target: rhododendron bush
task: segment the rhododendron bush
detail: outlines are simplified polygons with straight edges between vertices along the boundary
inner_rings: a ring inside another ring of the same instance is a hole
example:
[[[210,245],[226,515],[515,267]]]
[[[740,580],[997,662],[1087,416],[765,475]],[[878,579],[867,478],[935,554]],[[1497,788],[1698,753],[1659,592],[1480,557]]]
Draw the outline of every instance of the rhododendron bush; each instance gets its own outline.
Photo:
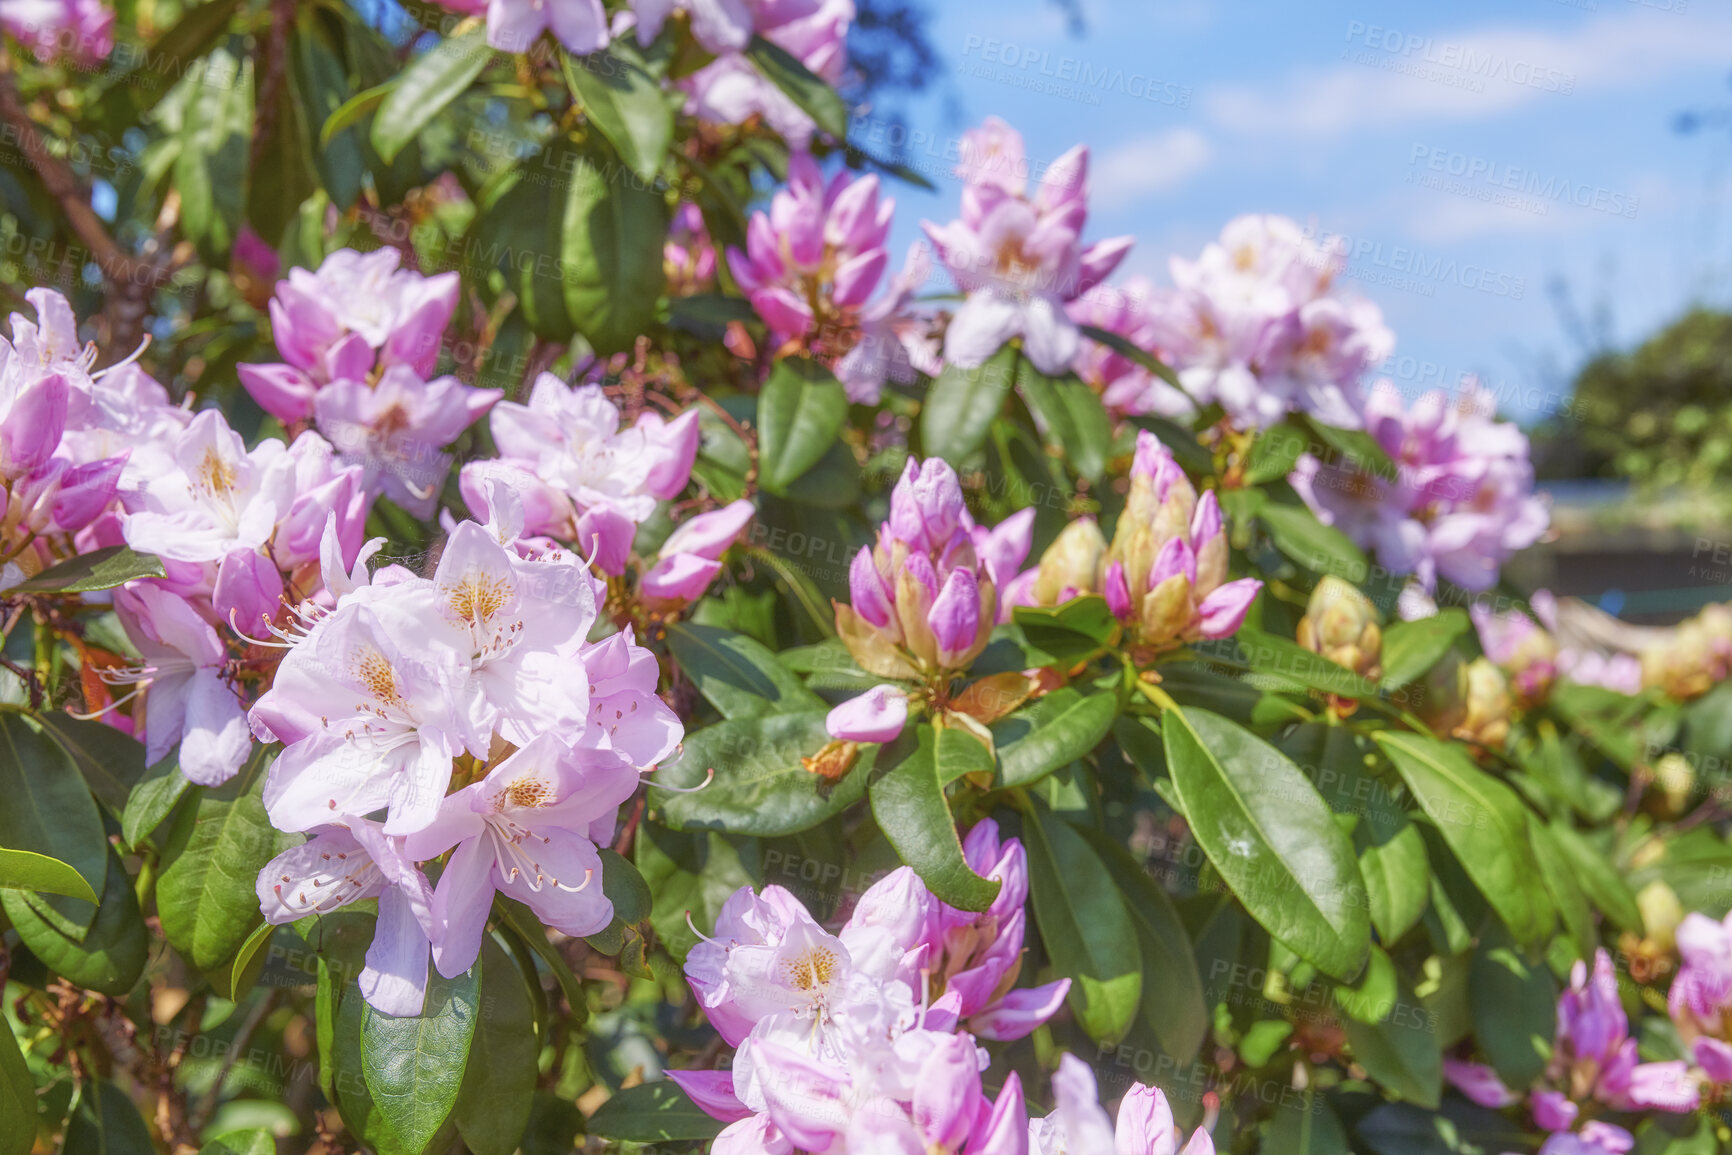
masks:
[[[1213,1152],[1712,1152],[1729,1137],[1719,1109],[1732,1085],[1732,860],[1723,770],[1732,754],[1732,610],[1717,605],[1633,652],[1582,626],[1583,606],[1509,585],[1504,566],[1548,531],[1523,435],[1475,384],[1411,398],[1374,374],[1395,344],[1376,304],[1340,287],[1344,253],[1279,215],[1240,216],[1160,282],[1117,274],[1134,241],[1092,227],[1087,147],[1042,159],[998,118],[959,135],[936,187],[953,219],[899,223],[896,187],[926,179],[863,148],[846,49],[851,0],[497,0],[414,7],[253,1],[1,3],[0,117],[20,162],[0,172],[0,273],[11,304],[0,365],[0,1153],[713,1151],[727,1155],[1197,1155]]]

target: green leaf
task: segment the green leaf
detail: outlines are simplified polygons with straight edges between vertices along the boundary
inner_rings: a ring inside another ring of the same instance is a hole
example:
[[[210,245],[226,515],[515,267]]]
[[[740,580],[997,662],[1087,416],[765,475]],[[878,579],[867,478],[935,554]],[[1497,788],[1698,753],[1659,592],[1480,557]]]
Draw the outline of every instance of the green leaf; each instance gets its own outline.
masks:
[[[151,767],[133,789],[122,812],[122,836],[127,846],[136,848],[160,826],[191,787],[191,783],[179,772],[177,751]]]
[[[227,1132],[211,1140],[200,1149],[199,1155],[275,1155],[277,1148],[275,1139],[271,1132],[262,1127]]]
[[[1006,788],[1029,785],[1065,765],[1091,752],[1109,732],[1118,712],[1117,696],[1107,692],[1083,693],[1068,685],[1045,695],[991,727],[999,763],[999,786]]]
[[[146,1123],[131,1099],[115,1084],[106,1080],[95,1080],[82,1085],[77,1102],[68,1120],[61,1150],[68,1155],[76,1151],[80,1155],[155,1155],[156,1148]]]
[[[334,136],[357,124],[382,103],[396,85],[396,77],[387,82],[361,91],[346,100],[327,117],[320,129],[318,143],[321,148],[327,147]]]
[[[1484,938],[1473,956],[1470,974],[1471,1005],[1474,1034],[1480,1048],[1506,1084],[1513,1087],[1526,1086],[1539,1077],[1549,1059],[1556,1026],[1557,985],[1544,965],[1529,965],[1501,934]]]
[[[111,855],[97,807],[71,759],[36,719],[11,711],[0,711],[0,799],[0,846],[36,853],[68,864],[84,879],[92,893],[103,894]],[[42,914],[66,934],[79,936],[97,917],[97,908],[82,898],[55,896],[43,900]]]
[[[509,928],[516,932],[552,973],[574,1014],[586,1018],[588,1004],[581,982],[571,970],[564,958],[548,940],[545,928],[536,915],[526,906],[502,895],[496,895],[495,908]]]
[[[1366,885],[1371,922],[1384,942],[1394,944],[1423,917],[1429,897],[1430,870],[1423,839],[1415,826],[1406,822],[1397,833],[1379,844],[1366,826],[1355,830],[1355,845],[1359,852],[1360,871]]]
[[[131,880],[115,851],[109,850],[104,886],[92,921],[80,940],[66,935],[44,916],[39,898],[16,891],[0,889],[0,904],[25,944],[49,970],[80,986],[119,998],[126,996],[137,982],[147,960],[149,940]]]
[[[668,643],[681,670],[725,718],[747,718],[765,715],[809,712],[828,708],[772,651],[745,635],[717,627],[681,622],[668,627]]]
[[[1295,1103],[1288,1103],[1288,1089],[1282,1088],[1281,1105],[1271,1120],[1267,1134],[1259,1150],[1261,1155],[1351,1155],[1351,1148],[1343,1126],[1324,1098],[1313,1091],[1294,1092]]]
[[[847,416],[848,404],[844,388],[827,369],[806,358],[785,358],[776,362],[758,398],[759,460],[762,485],[772,493],[785,496],[790,486],[812,468],[836,442]]]
[[[36,1138],[38,1109],[32,1076],[10,1025],[0,1019],[0,1155],[30,1155]]]
[[[163,850],[155,896],[165,938],[199,970],[210,971],[231,959],[261,919],[255,885],[260,871],[271,859],[296,841],[296,836],[280,834],[270,823],[261,797],[266,768],[275,752],[260,746],[240,773],[224,787],[202,793],[196,804],[182,810]]]
[[[1325,973],[1342,980],[1352,979],[1363,964],[1371,941],[1364,886],[1350,843],[1322,798],[1300,770],[1277,749],[1227,719],[1196,707],[1162,714],[1163,739],[1170,773],[1194,837],[1249,912],[1271,933]]]
[[[675,959],[683,963],[686,953],[699,940],[686,921],[688,911],[696,928],[712,928],[723,903],[742,886],[754,886],[762,882],[756,864],[757,840],[734,838],[708,832],[684,833],[647,821],[640,826],[634,847],[636,862],[654,897],[651,921],[658,937]]]
[[[1376,1082],[1403,1098],[1433,1110],[1440,1104],[1442,1087],[1442,1052],[1436,1037],[1431,1014],[1404,980],[1398,982],[1396,997],[1377,1023],[1365,1023],[1349,1016],[1341,1020],[1355,1059]]]
[[[1461,746],[1406,732],[1383,731],[1374,735],[1465,870],[1520,943],[1537,942],[1552,929],[1552,909],[1545,896],[1539,865],[1527,836],[1527,811],[1511,788],[1478,768]]]
[[[802,62],[780,46],[761,36],[754,36],[745,53],[761,72],[811,118],[820,130],[837,141],[846,140],[849,115],[847,106],[835,88],[826,81],[812,73]]]
[[[107,82],[102,99],[104,104],[117,103],[116,115],[130,123],[147,111],[168,88],[171,82],[197,67],[195,60],[204,54],[227,29],[234,13],[241,5],[241,0],[211,0],[207,3],[188,6],[179,20],[147,48],[138,49],[127,55],[137,66]],[[122,60],[117,52],[111,66]]]
[[[1259,436],[1252,449],[1245,470],[1245,483],[1254,486],[1285,478],[1291,473],[1299,457],[1305,452],[1308,443],[1305,434],[1290,425],[1283,424],[1270,427]]]
[[[49,893],[81,898],[93,904],[97,902],[97,895],[85,878],[69,865],[55,858],[29,851],[0,848],[0,888]]]
[[[1536,819],[1529,819],[1528,832],[1533,851],[1540,866],[1545,887],[1579,958],[1592,959],[1597,946],[1597,933],[1589,903],[1570,860],[1551,837],[1550,827]]]
[[[1142,1017],[1159,1041],[1164,1052],[1183,1063],[1192,1058],[1208,1034],[1210,1020],[1194,950],[1178,912],[1167,894],[1124,847],[1102,831],[1084,828],[1081,832],[1092,846],[1121,894],[1135,928],[1143,968]]]
[[[1602,853],[1597,850],[1579,833],[1564,823],[1553,821],[1550,830],[1553,840],[1568,861],[1586,895],[1620,930],[1641,934],[1644,929],[1640,911],[1629,885]]]
[[[619,38],[608,48],[584,57],[560,52],[565,81],[590,121],[605,135],[625,162],[644,181],[654,180],[673,137],[674,112],[658,80],[648,71],[634,42],[629,38]]]
[[[479,25],[462,34],[443,39],[431,49],[411,62],[403,71],[376,113],[371,132],[371,143],[382,160],[389,164],[435,117],[471,85],[494,56],[494,50],[485,42],[486,30]]]
[[[405,1152],[425,1152],[453,1112],[462,1085],[477,1018],[482,964],[479,959],[469,970],[449,980],[430,969],[425,1004],[421,1016],[399,1018],[383,1014],[363,1003],[360,1028],[361,1066],[373,1106],[386,1130]]]
[[[1313,572],[1338,575],[1351,581],[1363,580],[1369,570],[1363,552],[1339,530],[1321,523],[1307,507],[1268,502],[1259,509],[1257,515],[1268,530],[1277,548],[1292,560]]]
[[[222,997],[237,1001],[244,997],[256,982],[262,972],[265,961],[264,951],[278,928],[262,921],[247,937],[228,964],[210,976],[213,988]]]
[[[665,290],[663,247],[667,233],[667,206],[659,190],[628,172],[604,141],[592,138],[582,149],[552,153],[571,161],[570,172],[560,171],[569,182],[561,219],[560,245],[555,266],[565,309],[572,324],[600,354],[607,355],[631,349],[638,336],[655,324],[657,302]]]
[[[456,1129],[473,1155],[513,1155],[529,1122],[538,1071],[537,1062],[541,1044],[536,1031],[534,1005],[523,974],[489,936],[482,944],[481,1013],[478,1017],[455,1110]]]
[[[190,75],[177,86],[186,96],[177,138],[179,149],[174,161],[174,184],[181,197],[181,230],[211,259],[226,255],[238,237],[245,213],[245,194],[249,184],[252,137],[257,128],[252,101],[254,86],[253,61],[223,47],[210,52],[198,74]]]
[[[1628,715],[1634,700],[1626,696],[1600,687],[1561,681],[1553,687],[1546,706],[1621,768],[1627,771],[1644,757],[1641,729]]]
[[[145,749],[142,743],[122,731],[98,721],[75,718],[61,710],[35,716],[41,726],[69,756],[98,800],[117,815],[122,812],[133,788],[145,774]]]
[[[862,798],[873,747],[862,749],[856,767],[835,784],[806,769],[800,759],[813,755],[830,740],[825,727],[825,712],[731,719],[688,735],[679,758],[656,772],[649,799],[668,825],[681,829],[710,829],[761,836],[788,835],[815,825]],[[679,794],[657,789],[661,785],[686,788],[699,786],[713,767],[715,779],[697,793]]]
[[[12,594],[24,593],[65,594],[107,590],[139,578],[164,576],[162,562],[153,555],[138,553],[125,546],[113,546],[92,551],[58,564],[2,592]]]
[[[1019,352],[1008,344],[977,368],[964,369],[949,363],[932,383],[927,393],[920,418],[922,446],[927,457],[940,457],[954,465],[961,465],[981,448],[1014,382]]]
[[[601,1105],[588,1121],[587,1132],[592,1135],[619,1142],[646,1144],[707,1141],[719,1134],[725,1124],[712,1118],[700,1109],[674,1084],[664,1081],[641,1084],[618,1092]]]
[[[1382,633],[1382,688],[1393,690],[1419,680],[1448,652],[1456,640],[1466,632],[1470,624],[1466,611],[1451,607],[1423,620],[1396,622]]]
[[[992,759],[979,739],[962,730],[921,724],[908,726],[897,739],[880,749],[869,792],[874,819],[903,862],[911,866],[936,897],[962,910],[985,911],[1000,892],[1000,882],[980,877],[967,865],[942,784],[970,772],[990,772]]]
[[[618,955],[624,947],[626,926],[644,921],[650,917],[653,900],[647,884],[636,867],[616,852],[605,847],[597,850],[602,866],[602,884],[606,895],[613,907],[613,917],[608,927],[594,935],[585,936],[585,941],[603,954]]]
[[[1078,327],[1084,336],[1106,346],[1152,373],[1175,388],[1184,391],[1177,375],[1173,369],[1122,335],[1091,325],[1083,325]]]
[[[1078,1022],[1093,1040],[1114,1043],[1126,1034],[1138,1014],[1143,991],[1144,964],[1138,945],[1138,933],[1111,873],[1084,838],[1064,820],[1039,806],[1024,821],[1035,922],[1057,973],[1073,979],[1068,1000]]]
[[[1378,685],[1325,657],[1300,646],[1294,641],[1248,627],[1240,629],[1230,642],[1215,643],[1224,650],[1235,643],[1249,668],[1257,673],[1273,673],[1310,688],[1348,698],[1377,698],[1380,692]],[[1199,652],[1212,652],[1199,644]]]
[[[1093,482],[1100,482],[1112,444],[1112,422],[1099,396],[1074,375],[1053,379],[1043,374],[1026,358],[1020,358],[1017,365],[1017,388],[1044,429],[1063,451],[1068,464],[1079,474]]]
[[[1397,469],[1385,450],[1370,434],[1362,430],[1341,429],[1309,416],[1299,418],[1319,440],[1336,451],[1336,457],[1328,463],[1344,469],[1365,472],[1384,478],[1396,478]]]
[[[1091,656],[1110,642],[1119,626],[1103,596],[1084,595],[1056,607],[1020,606],[1013,610],[1013,620],[1021,630],[1030,651],[1029,657],[1037,663],[1069,666]]]
[[[1336,1003],[1347,1015],[1364,1023],[1375,1024],[1389,1014],[1398,996],[1398,977],[1392,960],[1382,948],[1374,944],[1370,949],[1367,965],[1354,984],[1338,986],[1333,990]]]

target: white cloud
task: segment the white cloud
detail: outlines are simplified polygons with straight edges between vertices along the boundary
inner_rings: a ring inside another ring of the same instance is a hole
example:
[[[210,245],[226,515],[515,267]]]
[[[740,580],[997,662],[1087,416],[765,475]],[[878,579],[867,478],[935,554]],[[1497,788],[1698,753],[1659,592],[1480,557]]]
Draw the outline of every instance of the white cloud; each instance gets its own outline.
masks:
[[[1213,150],[1207,139],[1194,128],[1182,127],[1133,139],[1106,152],[1094,164],[1090,182],[1093,195],[1099,204],[1107,208],[1121,207],[1147,195],[1171,191],[1208,166],[1213,157]]]
[[[1692,11],[1687,17],[1642,7],[1561,31],[1500,27],[1428,34],[1412,27],[1375,26],[1361,20],[1342,23],[1341,65],[1326,71],[1303,72],[1272,86],[1224,86],[1204,94],[1204,105],[1217,124],[1242,132],[1325,136],[1419,121],[1483,119],[1540,101],[1568,101],[1573,94],[1643,83],[1690,65],[1723,66],[1732,21]]]

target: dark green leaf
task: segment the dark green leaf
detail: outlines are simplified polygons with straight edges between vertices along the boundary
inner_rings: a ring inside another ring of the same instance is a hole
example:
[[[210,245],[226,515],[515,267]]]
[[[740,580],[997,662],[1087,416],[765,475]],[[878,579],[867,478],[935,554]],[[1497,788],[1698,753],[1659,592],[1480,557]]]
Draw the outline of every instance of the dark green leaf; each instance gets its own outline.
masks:
[[[221,965],[235,953],[261,919],[256,890],[259,871],[298,838],[278,833],[268,820],[262,798],[264,771],[274,754],[260,746],[237,777],[223,788],[203,793],[195,804],[182,810],[163,850],[161,871],[156,888],[156,900],[165,938],[197,968],[209,971]]]
[[[0,1023],[0,1077],[0,1155],[30,1155],[36,1137],[38,1109],[32,1076],[13,1032],[8,1024]]]
[[[1081,833],[1090,842],[1121,894],[1135,928],[1143,967],[1142,1017],[1161,1043],[1162,1051],[1183,1063],[1193,1058],[1208,1033],[1210,1021],[1192,945],[1178,912],[1162,888],[1123,846],[1101,831],[1084,828]]]
[[[275,1139],[270,1131],[262,1128],[229,1131],[211,1140],[200,1149],[199,1155],[275,1155],[277,1148]]]
[[[1590,906],[1571,861],[1551,836],[1551,828],[1536,818],[1529,818],[1528,835],[1547,891],[1567,933],[1573,944],[1578,957],[1592,960],[1597,946],[1597,934]]]
[[[455,1110],[456,1128],[473,1155],[513,1155],[528,1124],[534,1097],[540,1041],[537,1037],[533,1004],[522,973],[490,937],[483,941],[480,1009]]]
[[[706,1141],[715,1137],[725,1125],[706,1114],[672,1083],[663,1081],[643,1084],[620,1091],[601,1105],[588,1120],[589,1134],[616,1141],[645,1144]]]
[[[449,980],[435,970],[430,970],[425,1003],[421,1016],[400,1018],[384,1015],[363,1004],[360,1029],[361,1063],[373,1107],[401,1151],[425,1152],[453,1112],[462,1085],[477,1018],[482,964],[480,960],[469,970]]]
[[[179,771],[177,754],[172,754],[150,768],[133,789],[122,813],[122,836],[128,846],[136,848],[161,825],[192,785]]]
[[[269,923],[261,922],[248,936],[225,967],[220,968],[209,976],[213,987],[220,996],[237,1001],[244,997],[257,981],[266,961],[265,951],[277,928]]]
[[[763,715],[808,712],[827,708],[823,700],[809,690],[769,649],[745,635],[716,627],[677,622],[668,629],[669,644],[681,670],[725,718],[747,718]]]
[[[1334,990],[1335,1002],[1349,1016],[1365,1024],[1376,1024],[1389,1014],[1399,996],[1399,980],[1392,960],[1382,948],[1374,944],[1370,949],[1367,965],[1354,984],[1338,986]]]
[[[686,922],[688,911],[695,925],[709,933],[725,900],[741,887],[758,884],[756,839],[734,839],[704,831],[689,833],[671,830],[650,821],[641,825],[634,846],[636,862],[655,898],[651,921],[659,939],[677,960],[683,961],[688,949],[699,940]]]
[[[1423,840],[1417,828],[1406,822],[1397,833],[1379,844],[1366,826],[1355,830],[1355,840],[1361,873],[1366,885],[1372,923],[1385,943],[1394,944],[1423,917],[1429,894],[1430,871]]]
[[[1349,841],[1310,781],[1284,754],[1233,722],[1204,710],[1187,707],[1183,712],[1167,710],[1161,720],[1168,767],[1194,836],[1213,864],[1253,916],[1275,936],[1327,974],[1347,981],[1362,967],[1371,939],[1363,882]]]
[[[153,555],[138,553],[125,546],[113,546],[92,551],[58,564],[3,592],[56,594],[100,591],[117,587],[128,581],[148,577],[163,577],[164,573],[161,561]]]
[[[1310,688],[1348,698],[1376,698],[1380,693],[1377,685],[1329,659],[1304,648],[1291,640],[1247,627],[1239,630],[1230,643],[1218,643],[1223,649],[1235,643],[1247,666],[1258,673],[1273,673]]]
[[[67,1123],[62,1149],[67,1155],[155,1155],[156,1148],[146,1123],[131,1099],[115,1084],[106,1080],[95,1080],[82,1085],[77,1103]]]
[[[111,857],[98,809],[71,759],[35,719],[13,711],[0,711],[0,798],[7,800],[0,807],[0,846],[41,854],[71,865],[96,894],[102,894]],[[56,896],[45,900],[42,914],[65,934],[77,936],[95,920],[98,908],[81,898]]]
[[[780,46],[761,36],[754,36],[745,54],[761,72],[811,118],[818,128],[837,141],[846,140],[849,110],[840,95],[832,85],[814,74],[798,59]]]
[[[1362,581],[1368,571],[1364,553],[1339,530],[1321,523],[1310,510],[1302,506],[1286,505],[1268,502],[1256,514],[1268,530],[1277,548],[1288,557],[1313,572],[1336,575],[1351,581]]]
[[[1502,934],[1484,939],[1474,954],[1470,975],[1471,1006],[1475,1039],[1504,1082],[1511,1087],[1524,1087],[1540,1076],[1549,1058],[1556,1025],[1557,986],[1545,965],[1533,965],[1524,960]]]
[[[395,86],[395,77],[392,81],[363,90],[346,100],[325,119],[319,134],[319,147],[326,147],[335,135],[359,123],[381,103]]]
[[[411,62],[404,70],[376,113],[371,132],[371,144],[382,159],[389,164],[435,117],[470,86],[493,57],[495,51],[486,43],[486,29],[478,26],[459,35],[442,39],[431,49]]]
[[[0,848],[0,888],[47,893],[81,898],[93,904],[97,902],[97,895],[87,880],[69,865],[55,858],[29,851]]]
[[[1383,688],[1392,690],[1417,681],[1439,661],[1470,625],[1466,611],[1451,607],[1425,619],[1393,623],[1383,633],[1382,644]]]
[[[759,395],[758,410],[761,482],[770,492],[782,495],[824,456],[836,441],[847,416],[848,404],[844,389],[829,371],[807,358],[784,358],[775,364]]]
[[[1362,430],[1342,429],[1312,417],[1307,416],[1300,419],[1318,439],[1335,451],[1328,463],[1343,469],[1369,473],[1379,477],[1393,479],[1398,475],[1395,465],[1381,445],[1368,433]]]
[[[679,758],[656,772],[654,784],[687,788],[701,785],[708,769],[715,769],[714,781],[696,793],[678,794],[651,788],[650,801],[668,825],[684,829],[716,829],[738,834],[769,836],[794,833],[814,825],[861,799],[873,748],[862,748],[857,765],[840,781],[833,783],[805,768],[800,759],[814,755],[829,741],[823,711],[728,720],[688,735]]]
[[[1091,752],[1110,730],[1119,710],[1116,696],[1108,692],[1083,693],[1068,685],[1044,696],[991,726],[999,762],[999,785],[1005,788],[1032,784],[1058,768]]]
[[[896,740],[880,749],[869,792],[873,815],[903,862],[912,867],[936,897],[960,909],[979,912],[988,908],[1000,890],[1000,882],[980,877],[967,864],[944,793],[944,783],[969,773],[991,772],[991,757],[979,739],[962,730],[921,724],[908,726]]]
[[[1068,1001],[1079,1023],[1091,1037],[1102,1043],[1118,1041],[1130,1029],[1142,1002],[1144,964],[1138,945],[1138,932],[1111,874],[1085,839],[1061,818],[1038,806],[1024,823],[1034,915],[1042,939],[1058,973],[1073,979]]]
[[[1554,822],[1550,828],[1553,840],[1568,861],[1584,891],[1590,899],[1619,929],[1639,934],[1644,930],[1641,914],[1629,885],[1602,853],[1594,848],[1582,835],[1564,823]]]
[[[1326,1100],[1314,1091],[1293,1091],[1293,1102],[1289,1103],[1287,1089],[1282,1089],[1281,1105],[1270,1122],[1269,1129],[1260,1150],[1261,1155],[1350,1155],[1351,1151],[1344,1128]]]
[[[55,711],[36,716],[42,727],[66,751],[98,800],[118,816],[123,810],[133,788],[145,773],[145,749],[142,743],[124,732],[98,721],[75,718],[65,712]]]
[[[948,365],[932,383],[925,400],[920,420],[922,446],[927,457],[940,457],[958,467],[981,448],[1013,385],[1019,353],[1014,346],[1007,345],[979,367],[971,369]]]
[[[561,218],[560,245],[555,266],[566,312],[575,328],[603,355],[625,351],[654,324],[658,300],[666,287],[662,250],[667,233],[667,207],[660,191],[625,168],[604,141],[592,138],[584,149],[557,151],[551,155],[571,160],[571,169],[559,173],[569,184]]]
[[[11,890],[0,891],[0,905],[27,946],[48,969],[78,985],[120,998],[128,994],[142,973],[150,944],[131,881],[117,854],[109,850],[104,886],[95,916],[80,941],[69,937],[44,918],[38,898]]]
[[[1069,666],[1094,654],[1111,641],[1119,626],[1103,596],[1086,594],[1056,607],[1020,606],[1013,611],[1015,623],[1021,630],[1030,652],[1029,657],[1038,663]]]
[[[220,47],[207,56],[201,73],[181,81],[180,89],[187,95],[177,136],[179,148],[174,164],[174,183],[181,196],[181,231],[200,246],[201,251],[213,259],[226,255],[238,236],[245,213],[245,194],[248,187],[252,137],[256,127],[252,98],[253,91],[252,60]]]
[[[1061,448],[1068,463],[1077,473],[1093,482],[1100,481],[1111,448],[1112,422],[1099,396],[1073,375],[1054,380],[1039,372],[1028,359],[1021,358],[1017,367],[1017,388],[1047,433]]]
[[[1538,942],[1552,927],[1552,908],[1545,895],[1540,869],[1527,835],[1527,811],[1511,788],[1476,767],[1463,747],[1412,733],[1384,731],[1375,736],[1466,872],[1520,942]]]
[[[1373,1025],[1348,1017],[1341,1020],[1355,1059],[1376,1082],[1403,1098],[1430,1109],[1439,1106],[1442,1088],[1442,1055],[1429,1012],[1405,981],[1399,983],[1396,997],[1385,1016]]]
[[[1290,425],[1271,426],[1259,436],[1253,447],[1245,469],[1245,481],[1250,485],[1259,485],[1286,477],[1307,447],[1307,440],[1304,434]]]
[[[1180,391],[1184,391],[1177,375],[1173,369],[1122,335],[1091,325],[1081,325],[1080,330],[1084,336],[1108,347],[1150,372]]]
[[[585,57],[560,53],[567,84],[591,122],[606,136],[624,161],[643,180],[654,180],[673,136],[674,118],[672,107],[658,80],[648,71],[633,40],[620,37],[608,48]]]

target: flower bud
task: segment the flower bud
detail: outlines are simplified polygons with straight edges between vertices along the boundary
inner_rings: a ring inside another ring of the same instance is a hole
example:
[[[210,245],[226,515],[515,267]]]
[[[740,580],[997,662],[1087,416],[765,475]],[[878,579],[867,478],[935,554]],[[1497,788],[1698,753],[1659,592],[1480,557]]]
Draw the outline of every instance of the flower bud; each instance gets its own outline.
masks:
[[[1076,596],[1094,591],[1096,573],[1107,544],[1094,518],[1083,518],[1068,524],[1041,557],[1034,589],[1035,600],[1041,605],[1057,605]]]
[[[1507,680],[1499,668],[1484,658],[1478,658],[1466,667],[1466,715],[1454,731],[1455,736],[1486,747],[1500,748],[1508,736],[1511,703]]]
[[[1677,895],[1664,880],[1656,879],[1644,887],[1636,896],[1637,907],[1642,919],[1645,938],[1663,951],[1670,952],[1675,946],[1677,929],[1686,914]]]
[[[1373,603],[1358,588],[1333,575],[1323,577],[1313,592],[1297,628],[1297,639],[1300,645],[1366,678],[1374,680],[1380,677],[1381,631],[1379,614]]]
[[[1669,751],[1653,764],[1654,779],[1663,794],[1667,813],[1672,816],[1680,815],[1686,807],[1697,782],[1694,769],[1685,755],[1677,751]]]

